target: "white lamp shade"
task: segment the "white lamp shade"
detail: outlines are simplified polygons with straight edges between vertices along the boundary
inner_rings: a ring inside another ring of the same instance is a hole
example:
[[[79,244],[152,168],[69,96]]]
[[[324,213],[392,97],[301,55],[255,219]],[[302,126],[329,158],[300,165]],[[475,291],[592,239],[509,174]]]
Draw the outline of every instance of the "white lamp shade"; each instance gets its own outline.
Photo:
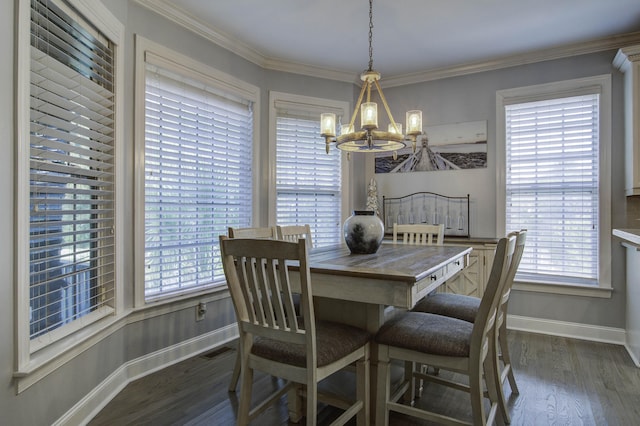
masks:
[[[393,123],[390,123],[388,126],[388,132],[391,133],[397,133],[402,134],[402,124],[396,123],[395,122],[395,127]],[[397,132],[396,130],[397,127]]]
[[[365,129],[372,129],[378,127],[377,116],[377,104],[374,102],[366,102],[361,104],[361,127]]]
[[[422,111],[418,110],[414,110],[410,111],[407,111],[406,116],[407,135],[418,135],[422,133]]]
[[[343,135],[347,134],[352,133],[354,132],[354,128],[353,125],[345,124],[344,123],[341,127],[341,131],[340,134]]]
[[[321,113],[321,135],[324,137],[335,137],[336,133],[336,115],[333,113]]]

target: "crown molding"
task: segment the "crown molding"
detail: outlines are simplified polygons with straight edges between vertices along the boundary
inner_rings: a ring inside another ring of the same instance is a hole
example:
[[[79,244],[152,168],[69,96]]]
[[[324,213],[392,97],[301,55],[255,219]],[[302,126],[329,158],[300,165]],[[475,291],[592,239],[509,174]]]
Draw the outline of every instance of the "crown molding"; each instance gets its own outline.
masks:
[[[339,81],[357,84],[361,84],[359,76],[352,72],[314,66],[277,59],[267,59],[264,64],[263,67],[270,70],[294,73],[314,77]]]
[[[614,66],[624,72],[628,70],[632,62],[640,61],[640,45],[636,45],[634,46],[630,46],[619,49],[614,59],[613,64]]]
[[[617,49],[640,43],[640,31],[586,42],[579,43],[515,55],[508,56],[488,61],[482,61],[450,67],[445,67],[428,71],[385,78],[383,87],[394,87],[459,76],[540,62],[550,60],[560,59],[609,50]]]
[[[640,32],[634,32],[591,41],[582,43],[578,43],[498,58],[486,61],[481,61],[402,75],[387,77],[380,82],[383,87],[394,87],[460,76],[550,60],[565,58],[608,50],[617,49],[640,43]],[[222,32],[216,31],[196,18],[173,5],[167,0],[134,0],[140,5],[170,20],[225,49],[265,69],[292,73],[326,79],[359,84],[355,75],[352,71],[348,71],[324,68],[267,57],[245,44]]]
[[[223,48],[259,66],[264,67],[267,62],[267,58],[254,49],[247,45],[222,32],[217,31],[208,26],[196,18],[180,9],[166,0],[135,0],[136,3],[189,30]]]

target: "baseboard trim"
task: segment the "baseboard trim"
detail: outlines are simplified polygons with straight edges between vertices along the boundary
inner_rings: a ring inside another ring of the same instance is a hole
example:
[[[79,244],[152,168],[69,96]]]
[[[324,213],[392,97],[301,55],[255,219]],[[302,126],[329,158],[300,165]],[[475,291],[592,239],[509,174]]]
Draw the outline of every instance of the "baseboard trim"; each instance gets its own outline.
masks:
[[[636,367],[640,367],[640,361],[634,352],[631,348],[627,343],[625,343],[625,347]]]
[[[509,329],[565,337],[598,342],[617,344],[625,346],[626,338],[626,333],[624,329],[618,328],[598,326],[585,324],[544,319],[514,315],[508,315],[507,323]]]
[[[214,349],[238,337],[237,327],[235,323],[196,337],[130,361],[122,365],[54,423],[54,426],[79,425],[85,425],[111,401],[126,385],[135,380],[206,351]]]

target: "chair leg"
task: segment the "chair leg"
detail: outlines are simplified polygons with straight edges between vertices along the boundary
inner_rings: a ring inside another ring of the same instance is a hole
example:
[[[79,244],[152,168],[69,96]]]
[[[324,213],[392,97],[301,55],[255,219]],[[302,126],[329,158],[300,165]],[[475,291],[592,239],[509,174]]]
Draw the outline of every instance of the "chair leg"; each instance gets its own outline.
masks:
[[[501,376],[499,365],[498,344],[498,338],[496,334],[497,330],[494,329],[491,333],[490,338],[490,349],[484,362],[485,382],[489,399],[493,410],[497,409],[504,424],[510,424],[510,417],[503,391]]]
[[[415,399],[418,392],[417,387],[421,385],[422,380],[416,380],[413,374],[416,368],[422,365],[418,364],[409,361],[405,361],[404,372],[404,380],[410,384],[403,396],[403,401],[408,404],[412,404]]]
[[[379,351],[377,369],[377,377],[376,390],[377,388],[376,402],[375,425],[378,426],[389,426],[389,410],[386,408],[390,398],[390,363],[387,355],[383,355],[384,349],[382,345],[379,345]]]
[[[471,402],[473,425],[486,425],[486,417],[484,411],[484,407],[483,400],[484,396],[483,385],[483,370],[482,366],[472,366],[469,375],[470,396]],[[489,379],[487,383],[491,380]]]
[[[316,426],[317,422],[317,383],[314,381],[308,381],[306,388],[306,425],[311,426]]]
[[[248,368],[247,371],[243,371],[241,375],[242,379],[241,389],[240,396],[240,400],[238,408],[238,415],[237,426],[243,426],[249,424],[249,416],[251,401],[252,390],[253,380],[253,369]]]
[[[519,391],[518,387],[516,383],[509,352],[508,344],[506,322],[506,318],[501,325],[500,328],[498,337],[500,346],[501,354],[504,365],[507,370],[507,375],[511,389],[512,393],[518,395]]]
[[[369,379],[370,375],[369,366],[369,358],[367,353],[364,359],[357,362],[356,365],[356,381],[357,383],[356,396],[358,400],[363,401],[363,408],[357,415],[357,426],[368,426],[370,423],[370,409],[369,405],[370,395],[370,388]]]
[[[234,367],[231,379],[228,390],[230,392],[234,392],[236,391],[238,382],[240,377],[241,367],[241,361],[240,352],[238,349],[237,353]]]

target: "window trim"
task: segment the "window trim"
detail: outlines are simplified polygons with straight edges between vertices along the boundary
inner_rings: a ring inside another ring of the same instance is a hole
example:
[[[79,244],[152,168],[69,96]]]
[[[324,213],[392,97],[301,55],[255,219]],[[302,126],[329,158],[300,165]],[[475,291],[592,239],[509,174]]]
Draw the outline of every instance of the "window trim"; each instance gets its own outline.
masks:
[[[506,194],[506,138],[505,105],[596,92],[600,93],[600,135],[599,158],[600,164],[599,187],[600,230],[599,237],[599,271],[598,286],[591,286],[557,282],[551,283],[515,281],[514,289],[521,290],[598,297],[611,297],[612,287],[611,278],[611,135],[611,74],[595,76],[496,91],[496,231],[499,236],[507,233],[505,212]]]
[[[145,279],[144,275],[145,245],[145,177],[144,173],[145,155],[145,90],[146,84],[145,59],[147,55],[153,55],[154,63],[164,63],[166,68],[199,80],[204,80],[210,85],[235,94],[254,103],[253,111],[252,148],[254,153],[252,161],[253,174],[252,179],[253,192],[252,197],[252,220],[256,223],[260,196],[259,176],[260,102],[260,89],[256,86],[225,73],[136,34],[135,35],[135,97],[134,156],[135,160],[134,183],[135,202],[134,207],[134,275],[135,279],[134,296],[134,308],[167,303],[186,298],[226,290],[226,286],[220,285],[194,289],[155,297],[145,301]]]
[[[30,138],[29,128],[30,112],[29,90],[30,80],[30,1],[20,0],[17,4],[16,25],[17,29],[16,46],[16,118],[15,122],[16,146],[15,162],[16,178],[15,224],[15,329],[14,336],[16,351],[15,367],[16,389],[20,393],[57,368],[83,351],[87,341],[99,335],[122,317],[124,312],[123,289],[123,250],[115,251],[115,293],[114,308],[102,309],[65,330],[31,340],[29,334],[29,287],[23,283],[29,283],[29,239],[22,236],[29,234],[30,182],[29,178]],[[115,127],[114,131],[115,169],[114,185],[115,189],[115,247],[122,246],[123,236],[124,200],[122,196],[123,178],[124,102],[124,26],[104,5],[87,0],[66,0],[83,18],[97,27],[114,45],[115,71],[114,75],[115,99]]]
[[[304,111],[311,112],[317,111],[318,115],[318,120],[320,120],[320,113],[329,110],[333,110],[341,112],[344,117],[349,113],[349,102],[326,99],[275,91],[269,91],[269,167],[268,171],[269,177],[268,210],[268,223],[275,225],[277,220],[276,167],[276,161],[277,127],[276,123],[277,117],[277,111],[276,104],[289,104],[292,108],[296,108]],[[341,155],[341,172],[342,176],[341,195],[341,221],[344,222],[351,213],[350,202],[350,174],[346,154]],[[338,149],[333,146],[330,149]]]

